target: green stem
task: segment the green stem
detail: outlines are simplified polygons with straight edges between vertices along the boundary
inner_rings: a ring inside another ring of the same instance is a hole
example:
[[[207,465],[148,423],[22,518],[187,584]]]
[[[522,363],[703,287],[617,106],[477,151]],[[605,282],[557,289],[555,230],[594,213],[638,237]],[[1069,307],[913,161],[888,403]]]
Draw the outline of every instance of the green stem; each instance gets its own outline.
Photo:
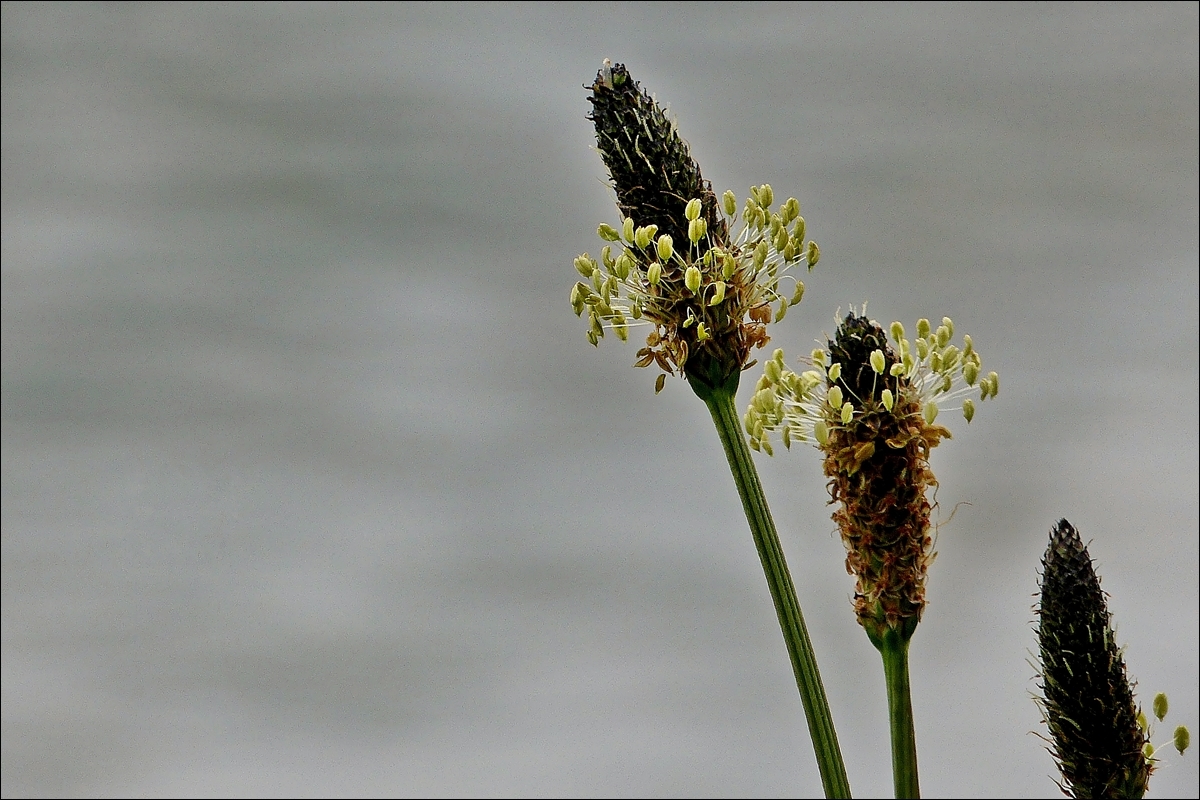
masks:
[[[879,648],[882,655],[887,690],[895,798],[920,798],[915,733],[913,719],[909,676],[908,653],[909,641],[893,631],[889,631],[882,639]]]
[[[764,570],[790,657],[807,720],[826,797],[831,798],[850,798],[850,788],[819,670],[779,539],[736,411],[734,391],[724,387],[697,392],[709,408],[725,451]]]

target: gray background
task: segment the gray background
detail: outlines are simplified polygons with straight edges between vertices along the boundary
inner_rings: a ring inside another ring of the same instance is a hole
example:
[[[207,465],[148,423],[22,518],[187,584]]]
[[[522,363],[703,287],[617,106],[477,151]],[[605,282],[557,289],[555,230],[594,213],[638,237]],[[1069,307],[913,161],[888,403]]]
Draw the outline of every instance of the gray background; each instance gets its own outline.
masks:
[[[778,198],[796,195],[823,254],[804,301],[772,334],[790,354],[806,353],[852,303],[884,322],[950,315],[1001,375],[1001,395],[933,455],[943,519],[925,619],[912,644],[913,692],[924,789],[928,796],[1055,796],[1033,692],[1031,605],[1049,527],[1066,515],[1090,541],[1142,701],[1166,690],[1174,706],[1156,741],[1184,722],[1197,732],[1197,5],[200,5],[3,4],[3,789],[4,795],[814,795],[820,790],[798,698],[760,567],[710,420],[682,381],[654,397],[652,371],[631,369],[636,345],[590,347],[567,301],[576,253],[600,249],[595,225],[616,220],[581,89],[608,55],[669,105],[717,191],[770,181]],[[853,787],[860,797],[891,793],[880,659],[857,626],[815,450],[800,449],[759,462],[821,663]],[[1152,797],[1197,796],[1197,755],[1171,755],[1151,785]]]

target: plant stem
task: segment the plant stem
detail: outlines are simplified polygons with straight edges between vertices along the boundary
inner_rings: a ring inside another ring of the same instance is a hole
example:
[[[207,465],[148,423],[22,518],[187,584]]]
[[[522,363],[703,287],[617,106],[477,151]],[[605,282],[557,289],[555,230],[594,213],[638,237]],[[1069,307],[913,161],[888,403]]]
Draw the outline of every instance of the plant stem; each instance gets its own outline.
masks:
[[[895,798],[920,798],[915,733],[912,710],[908,658],[909,640],[890,630],[882,639],[879,649],[882,654],[887,692]]]
[[[817,663],[778,536],[735,406],[735,393],[726,386],[696,393],[705,401],[712,416],[727,457],[764,570],[796,678],[825,792],[827,798],[851,798],[849,784]]]

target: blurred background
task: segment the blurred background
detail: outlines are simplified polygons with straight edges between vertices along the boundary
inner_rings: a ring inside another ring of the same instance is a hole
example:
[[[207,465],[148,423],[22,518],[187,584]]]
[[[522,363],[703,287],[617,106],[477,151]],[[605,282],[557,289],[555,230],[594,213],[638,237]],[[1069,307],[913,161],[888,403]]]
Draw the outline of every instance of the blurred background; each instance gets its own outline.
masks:
[[[927,796],[1057,796],[1034,695],[1034,594],[1050,526],[1066,516],[1090,544],[1142,703],[1165,690],[1173,708],[1153,738],[1166,743],[1176,723],[1198,730],[1197,5],[615,4],[3,4],[3,126],[3,795],[8,796],[817,796],[821,790],[797,692],[760,566],[710,418],[682,380],[653,395],[654,371],[632,369],[636,347],[608,338],[593,350],[568,303],[574,255],[599,251],[596,224],[618,220],[588,120],[586,90],[605,56],[621,63],[673,113],[717,193],[769,181],[780,199],[795,195],[823,254],[802,305],[772,330],[773,345],[804,355],[852,304],[884,323],[951,316],[1001,376],[1001,394],[933,454],[942,524],[925,617],[911,649],[922,785]],[[891,794],[882,663],[851,614],[851,590],[815,450],[799,448],[758,461],[808,620],[856,796]],[[1149,796],[1196,797],[1197,754],[1168,751]]]

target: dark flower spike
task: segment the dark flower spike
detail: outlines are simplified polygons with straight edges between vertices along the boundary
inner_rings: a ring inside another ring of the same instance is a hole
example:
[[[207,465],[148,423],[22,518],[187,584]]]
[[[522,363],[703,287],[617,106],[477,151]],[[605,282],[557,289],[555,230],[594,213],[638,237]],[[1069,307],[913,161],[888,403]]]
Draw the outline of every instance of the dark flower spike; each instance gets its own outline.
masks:
[[[737,197],[727,190],[718,201],[672,121],[622,66],[605,63],[590,89],[598,147],[612,179],[622,217],[620,228],[602,224],[597,233],[605,243],[598,260],[585,253],[575,259],[575,268],[584,280],[573,286],[570,303],[578,316],[589,315],[588,339],[595,345],[608,329],[625,341],[630,327],[642,325],[652,328],[637,355],[637,367],[656,365],[665,373],[684,375],[698,393],[736,387],[741,371],[749,365],[751,351],[767,343],[766,324],[783,317],[789,306],[799,303],[804,293],[804,282],[784,273],[799,263],[811,270],[821,255],[815,243],[804,238],[806,229],[798,201],[791,197],[775,210],[771,185],[754,186],[740,213],[744,224],[736,237],[729,232],[738,210]],[[661,375],[655,389],[663,388]]]
[[[1128,678],[1121,650],[1117,645],[1105,597],[1092,561],[1076,530],[1063,518],[1052,531],[1042,565],[1040,602],[1037,608],[1040,669],[1041,709],[1050,734],[1050,750],[1063,777],[1059,787],[1069,796],[1081,798],[1141,798],[1144,794],[1155,762],[1147,755],[1148,729],[1134,701],[1133,684]],[[1165,698],[1160,709],[1165,716]]]

